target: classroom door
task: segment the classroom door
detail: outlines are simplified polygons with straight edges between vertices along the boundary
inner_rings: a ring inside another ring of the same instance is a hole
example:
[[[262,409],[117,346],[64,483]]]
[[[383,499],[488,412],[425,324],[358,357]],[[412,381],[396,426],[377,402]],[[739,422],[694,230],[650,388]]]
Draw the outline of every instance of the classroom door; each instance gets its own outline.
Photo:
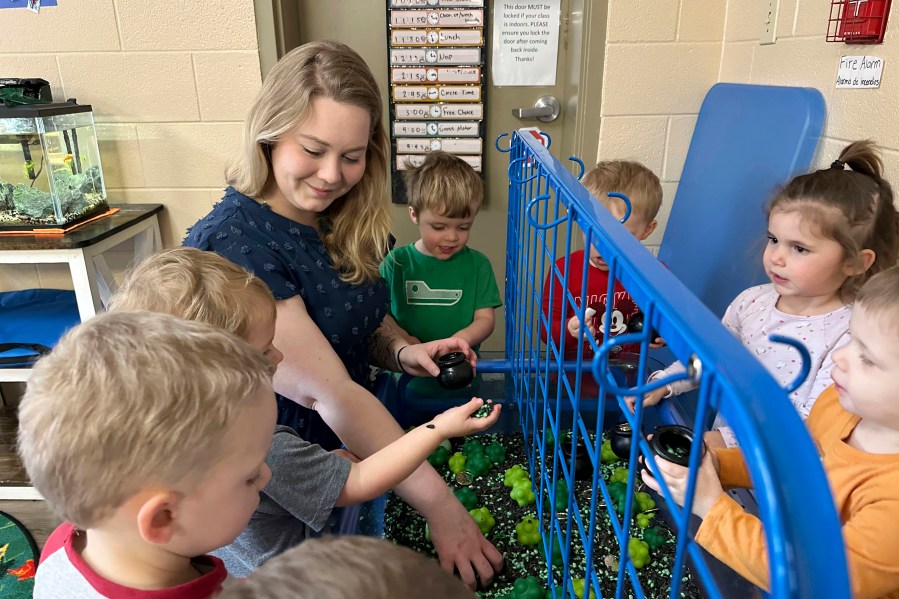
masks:
[[[483,155],[487,202],[477,218],[469,244],[488,256],[493,266],[501,292],[504,288],[508,176],[508,155],[495,150],[494,141],[498,135],[523,127],[538,127],[552,137],[551,153],[564,162],[574,154],[589,166],[596,163],[599,134],[599,115],[608,3],[585,0],[561,0],[561,11],[556,82],[554,86],[498,87],[491,85],[490,60],[493,41],[494,1],[488,0],[489,17],[486,29],[486,131]],[[343,0],[333,2],[310,0],[256,0],[261,57],[265,73],[276,57],[297,44],[318,39],[335,39],[351,46],[365,58],[379,82],[386,102],[388,97],[387,1]],[[559,117],[551,122],[515,118],[512,110],[532,108],[537,100],[546,96],[556,97],[560,105]],[[393,230],[400,244],[413,242],[419,234],[403,205],[392,205]],[[502,311],[498,311],[496,331],[481,349],[502,351],[505,335]],[[508,148],[508,137],[500,145]]]

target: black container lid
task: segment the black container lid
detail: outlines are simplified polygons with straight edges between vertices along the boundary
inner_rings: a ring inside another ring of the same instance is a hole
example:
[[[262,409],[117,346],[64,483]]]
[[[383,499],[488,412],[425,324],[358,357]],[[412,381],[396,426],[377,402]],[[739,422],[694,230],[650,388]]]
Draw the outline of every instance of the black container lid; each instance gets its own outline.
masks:
[[[91,105],[79,105],[73,100],[60,103],[30,104],[11,107],[7,107],[0,104],[0,118],[40,118],[68,114],[83,113],[93,111]]]

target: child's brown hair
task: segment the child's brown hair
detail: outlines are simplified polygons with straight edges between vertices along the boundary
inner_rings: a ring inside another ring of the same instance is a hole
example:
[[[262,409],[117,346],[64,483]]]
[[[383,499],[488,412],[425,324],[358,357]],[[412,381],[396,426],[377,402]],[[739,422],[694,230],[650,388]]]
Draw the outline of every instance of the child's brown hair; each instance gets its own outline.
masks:
[[[262,280],[216,253],[184,247],[159,251],[136,266],[129,274],[110,302],[109,310],[140,310],[169,313],[184,319],[202,321],[219,327],[245,339],[250,328],[262,322],[275,322],[276,304],[271,292]]]
[[[643,218],[647,224],[655,219],[662,204],[663,192],[659,179],[653,172],[641,163],[633,161],[613,160],[615,161],[601,161],[584,176],[582,183],[602,204],[608,206],[612,199],[606,195],[610,192],[618,192],[627,196],[631,202],[633,213]]]
[[[879,272],[896,264],[899,253],[899,216],[894,205],[893,191],[889,183],[882,178],[883,165],[872,140],[851,142],[829,168],[795,177],[770,202],[767,212],[768,219],[774,212],[796,212],[822,235],[837,242],[843,247],[847,259],[855,259],[862,250],[869,249],[876,255],[873,263],[865,272],[847,278],[839,290],[843,302],[851,303],[864,283]]]
[[[429,153],[422,164],[416,167],[410,167],[404,174],[409,206],[419,215],[424,209],[448,218],[467,218],[477,215],[483,202],[484,194],[484,187],[482,179],[469,164],[460,158],[442,151]]]

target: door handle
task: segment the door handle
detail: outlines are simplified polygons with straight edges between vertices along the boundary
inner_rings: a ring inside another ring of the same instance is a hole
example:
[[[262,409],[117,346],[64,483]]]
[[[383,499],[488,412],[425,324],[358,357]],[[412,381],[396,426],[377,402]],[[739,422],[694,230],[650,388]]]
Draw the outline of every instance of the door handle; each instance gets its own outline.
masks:
[[[550,96],[543,96],[536,101],[533,108],[517,108],[512,111],[514,117],[521,119],[530,119],[535,118],[542,122],[550,122],[555,120],[560,115],[561,106],[557,98]]]

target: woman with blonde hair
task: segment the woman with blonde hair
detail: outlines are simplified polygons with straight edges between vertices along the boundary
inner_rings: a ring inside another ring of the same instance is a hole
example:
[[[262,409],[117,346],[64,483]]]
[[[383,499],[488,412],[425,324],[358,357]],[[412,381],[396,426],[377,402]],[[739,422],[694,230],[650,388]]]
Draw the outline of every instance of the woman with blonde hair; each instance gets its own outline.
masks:
[[[308,440],[333,450],[341,441],[355,454],[365,458],[401,436],[402,429],[368,389],[369,364],[422,376],[438,375],[434,357],[450,351],[464,351],[474,364],[476,357],[464,340],[455,338],[411,345],[388,313],[388,293],[377,269],[386,252],[389,230],[387,170],[388,142],[382,121],[382,97],[373,76],[363,59],[349,47],[330,40],[304,44],[285,55],[268,75],[246,121],[240,151],[226,173],[229,186],[221,202],[189,230],[183,244],[218,253],[257,275],[268,285],[277,301],[277,317],[273,344],[285,355],[273,380],[279,403],[279,423],[291,426]],[[473,587],[477,577],[486,585],[503,563],[501,554],[485,538],[435,470],[425,463],[395,490],[426,517],[442,566],[457,569],[464,582]]]

